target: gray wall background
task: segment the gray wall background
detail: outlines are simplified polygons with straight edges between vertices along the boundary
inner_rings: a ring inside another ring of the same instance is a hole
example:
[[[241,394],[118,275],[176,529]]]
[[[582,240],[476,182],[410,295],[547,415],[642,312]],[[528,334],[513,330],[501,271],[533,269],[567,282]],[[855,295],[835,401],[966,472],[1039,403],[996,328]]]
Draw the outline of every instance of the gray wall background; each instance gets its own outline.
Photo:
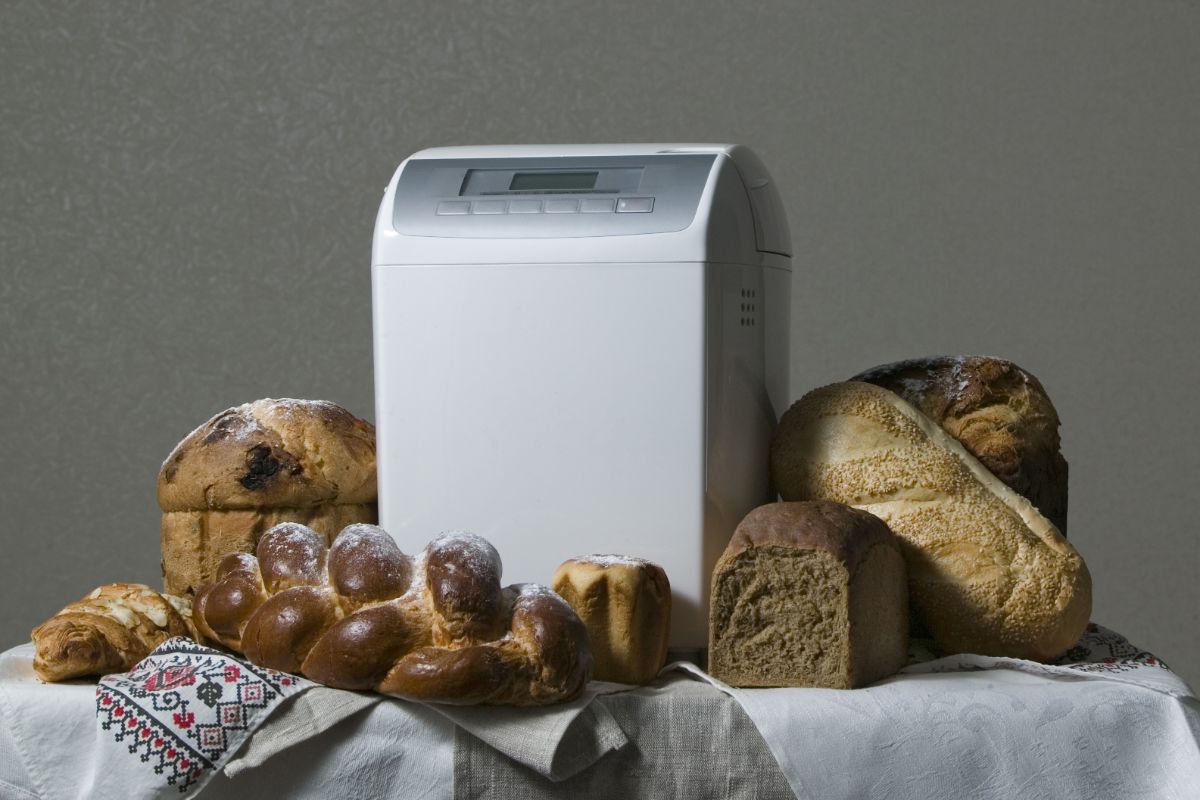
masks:
[[[190,5],[6,3],[0,11],[0,532],[0,644],[18,644],[33,625],[102,581],[159,581],[156,475],[160,462],[180,438],[217,410],[264,395],[327,398],[372,417],[369,244],[380,191],[401,158],[422,147],[446,144],[619,141],[736,141],[755,146],[785,192],[796,247],[792,342],[794,395],[881,362],[934,353],[990,353],[1013,359],[1040,377],[1059,409],[1071,475],[1070,538],[1086,557],[1095,580],[1095,620],[1122,631],[1200,686],[1195,490],[1200,483],[1197,254],[1200,249],[1200,9],[1191,3],[736,3],[522,2],[194,4]]]

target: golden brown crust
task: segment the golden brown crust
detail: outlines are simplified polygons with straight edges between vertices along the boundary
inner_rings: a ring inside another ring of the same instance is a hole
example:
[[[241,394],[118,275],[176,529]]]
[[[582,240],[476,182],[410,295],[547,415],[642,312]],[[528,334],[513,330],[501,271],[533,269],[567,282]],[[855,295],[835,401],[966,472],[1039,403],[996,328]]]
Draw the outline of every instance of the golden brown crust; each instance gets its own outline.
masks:
[[[515,593],[511,607],[511,635],[495,641],[458,647],[429,646],[416,649],[399,660],[378,687],[382,693],[419,700],[455,704],[495,703],[521,705],[538,705],[572,699],[587,682],[590,662],[589,640],[583,624],[562,598],[543,587],[527,584],[507,590]]]
[[[357,612],[340,620],[322,636],[308,653],[301,667],[301,672],[312,679],[331,687],[353,690],[370,690],[380,683],[400,658],[414,649],[431,645],[429,626],[422,620],[406,613],[402,606],[392,603],[384,603]]]
[[[497,644],[475,645],[454,649],[439,647],[425,647],[412,651],[399,660],[378,687],[380,693],[404,698],[458,705],[497,703],[529,705],[528,691],[522,691],[528,680],[529,667],[521,649],[512,641]]]
[[[261,537],[256,548],[256,556],[263,584],[268,593],[275,594],[296,586],[316,586],[324,582],[328,549],[324,537],[307,527],[296,523],[283,523],[273,528]]]
[[[623,683],[644,684],[653,680],[666,662],[671,618],[671,590],[665,571],[658,565],[643,559],[621,556],[591,555],[569,559],[556,570],[551,586],[574,610],[586,627],[595,665],[594,672],[597,679]]]
[[[327,545],[346,524],[377,522],[374,427],[332,402],[266,398],[221,412],[187,436],[166,459],[159,473],[157,491],[162,512],[161,547],[165,591],[177,594],[194,594],[199,587],[212,582],[217,562],[229,552],[252,552],[263,532],[282,522],[298,522],[323,534]]]
[[[299,508],[316,505],[373,503],[376,498],[374,427],[335,404],[323,401],[265,399],[222,411],[190,434],[170,454],[159,471],[158,500],[163,511],[226,509]]]
[[[771,448],[772,478],[786,500],[829,499],[850,504],[879,516],[900,537],[908,568],[910,593],[924,623],[942,647],[951,651],[1047,660],[1057,657],[1077,640],[1087,623],[1091,605],[1091,578],[1080,555],[1030,502],[1007,487],[940,426],[892,392],[868,383],[850,382],[823,387],[807,394],[784,415]]]
[[[217,582],[201,589],[194,600],[194,621],[201,632],[210,639],[221,642],[237,650],[241,650],[241,633],[246,620],[269,596],[263,584],[258,568],[257,559],[247,553],[231,553],[221,563],[217,571]]]
[[[878,366],[853,377],[849,380],[872,383],[894,392],[941,426],[1007,486],[1026,498],[1066,536],[1068,493],[1068,465],[1060,450],[1059,419],[1053,404],[1038,379],[1009,360],[983,356],[944,356],[909,360]]]
[[[335,591],[350,604],[354,606],[399,596],[411,582],[412,574],[411,560],[406,558],[393,539],[375,525],[355,524],[344,528],[334,542],[328,557],[328,568]]]
[[[191,609],[189,599],[164,596],[141,584],[115,583],[102,586],[66,607],[33,630],[32,636],[36,649],[33,667],[43,681],[60,681],[78,677],[128,671],[162,642],[174,636],[187,636],[199,641],[201,635],[190,619]]]
[[[554,592],[540,585],[522,584],[514,603],[511,623],[512,639],[525,650],[527,665],[537,671],[535,678],[522,686],[529,691],[531,701],[542,704],[577,694],[588,680],[592,661],[586,628],[568,604]]]
[[[350,689],[372,688],[402,697],[453,703],[498,703],[526,705],[556,702],[577,696],[587,682],[591,662],[585,628],[564,601],[543,588],[532,584],[500,589],[500,557],[484,539],[460,532],[437,537],[416,559],[403,555],[383,530],[356,524],[341,532],[328,555],[321,537],[299,525],[283,524],[262,535],[255,556],[236,554],[221,563],[216,584],[202,589],[196,602],[197,623],[256,664],[299,673],[331,686]]]
[[[467,538],[460,534],[442,535],[428,546],[425,563],[426,587],[435,617],[433,640],[436,645],[453,647],[490,641],[498,637],[505,621],[502,617],[501,564],[499,555],[490,544],[475,537]]]
[[[288,672],[299,672],[304,659],[317,641],[338,619],[338,608],[327,592],[312,586],[292,586],[268,598],[249,618],[241,637],[242,650],[250,661],[261,666]]]

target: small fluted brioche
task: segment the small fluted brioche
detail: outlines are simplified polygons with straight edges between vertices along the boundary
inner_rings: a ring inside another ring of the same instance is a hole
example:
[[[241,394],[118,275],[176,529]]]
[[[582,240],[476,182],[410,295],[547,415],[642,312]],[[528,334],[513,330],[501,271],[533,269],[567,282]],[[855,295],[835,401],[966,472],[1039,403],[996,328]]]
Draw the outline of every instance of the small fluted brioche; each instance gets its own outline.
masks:
[[[1068,465],[1060,450],[1059,419],[1056,410],[1038,379],[1011,361],[987,356],[941,356],[908,360],[874,367],[849,379],[875,384],[894,392],[946,430],[1009,488],[1028,499],[1065,537],[1067,529]]]
[[[299,522],[323,535],[327,543],[345,526],[358,522],[373,523],[377,520],[374,427],[332,402],[266,398],[221,412],[191,433],[173,451],[160,469],[157,490],[162,516],[161,547],[165,590],[176,594],[193,593],[201,585],[212,581],[219,560],[231,552],[252,552],[260,534],[281,522]]]
[[[1080,554],[1033,505],[994,476],[951,435],[893,392],[861,381],[829,385],[806,394],[784,414],[771,447],[771,477],[785,500],[828,499],[865,509],[879,517],[901,538],[908,569],[910,594],[922,622],[941,647],[948,651],[1051,661],[1075,643],[1088,621],[1091,605],[1091,578]]]
[[[261,666],[296,672],[332,687],[357,690],[372,689],[394,696],[456,704],[478,703],[532,705],[558,702],[576,697],[587,682],[591,664],[586,629],[565,601],[542,586],[528,584],[500,587],[500,556],[486,540],[468,533],[442,534],[416,556],[405,555],[387,533],[373,525],[355,524],[342,531],[329,549],[320,535],[302,525],[288,523],[274,527],[261,536],[254,554],[232,553],[219,565],[215,582],[198,593],[193,611],[199,629]]]
[[[142,584],[114,583],[100,586],[85,597],[66,606],[55,615],[34,629],[32,637],[36,650],[33,666],[38,676],[44,681],[59,681],[86,676],[128,671],[162,642],[174,636],[200,637],[191,620],[191,598],[163,595]]]
[[[643,685],[653,680],[666,661],[671,611],[671,593],[668,578],[661,566],[641,558],[607,555],[588,555],[567,560],[556,570],[551,586],[576,612],[586,626],[595,664],[595,677],[602,680]]]
[[[710,609],[709,672],[734,687],[813,687],[847,689],[866,685],[896,672],[905,664],[908,641],[908,604],[905,565],[898,541],[885,523],[871,514],[834,502],[788,502],[763,505],[751,511],[740,523],[713,571]]]

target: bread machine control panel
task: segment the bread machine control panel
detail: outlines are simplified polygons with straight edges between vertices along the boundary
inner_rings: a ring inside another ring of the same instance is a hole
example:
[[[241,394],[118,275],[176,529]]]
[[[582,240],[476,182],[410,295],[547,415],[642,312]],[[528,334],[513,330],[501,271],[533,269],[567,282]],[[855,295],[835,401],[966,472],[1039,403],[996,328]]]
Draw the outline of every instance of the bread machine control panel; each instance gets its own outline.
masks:
[[[716,155],[687,153],[635,156],[429,160],[410,160],[397,180],[393,218],[395,230],[403,235],[464,238],[571,238],[682,231],[692,223]]]

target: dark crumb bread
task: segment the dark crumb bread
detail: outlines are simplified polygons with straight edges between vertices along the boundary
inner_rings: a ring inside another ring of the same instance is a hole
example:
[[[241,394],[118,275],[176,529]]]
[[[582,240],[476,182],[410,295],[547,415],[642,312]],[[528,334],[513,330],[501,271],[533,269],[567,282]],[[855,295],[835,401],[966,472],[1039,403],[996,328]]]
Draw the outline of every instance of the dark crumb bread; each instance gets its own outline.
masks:
[[[908,610],[906,570],[898,542],[885,523],[873,515],[832,501],[772,503],[752,510],[739,525],[713,572],[710,610],[709,671],[732,686],[853,688],[866,685],[896,672],[906,662]]]
[[[1038,379],[1011,361],[987,356],[941,356],[907,360],[875,367],[849,379],[874,384],[894,392],[943,428],[1007,486],[1030,501],[1065,537],[1067,529],[1068,464],[1060,451],[1059,416]]]

